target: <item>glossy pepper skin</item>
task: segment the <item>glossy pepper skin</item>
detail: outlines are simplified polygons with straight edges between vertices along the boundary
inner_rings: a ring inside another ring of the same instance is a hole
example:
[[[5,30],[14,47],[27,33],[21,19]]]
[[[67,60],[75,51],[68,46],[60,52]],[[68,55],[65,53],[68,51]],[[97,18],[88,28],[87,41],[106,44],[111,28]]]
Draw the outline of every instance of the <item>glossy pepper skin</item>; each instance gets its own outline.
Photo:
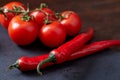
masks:
[[[48,57],[48,54],[44,54],[44,55],[32,57],[25,57],[25,56],[20,58],[20,59],[17,60],[15,64],[11,65],[11,69],[15,67],[21,70],[21,71],[25,71],[32,70],[36,69],[38,63],[42,61],[43,60]],[[49,66],[53,64],[51,61],[50,63],[48,63],[42,66],[41,68],[43,68]]]
[[[106,40],[104,41],[100,41],[94,42],[84,46],[84,47],[80,49],[76,52],[72,54],[71,55],[67,61],[73,60],[83,57],[93,54],[95,54],[95,53],[106,49],[114,46],[120,46],[120,40]],[[17,68],[21,71],[24,71],[35,70],[38,64],[38,63],[47,58],[48,58],[49,54],[45,54],[43,55],[32,57],[22,57],[17,60],[16,63],[8,67],[11,69],[16,68]],[[41,68],[44,68],[52,65],[55,63],[49,62],[47,63],[42,65]]]
[[[58,64],[59,63],[61,63],[67,60],[71,54],[75,52],[81,48],[84,44],[85,43],[89,41],[93,36],[93,28],[90,28],[86,33],[82,33],[78,35],[78,36],[64,44],[58,48],[54,50],[51,51],[53,52],[57,51],[56,52],[60,51],[58,52],[60,53],[56,53],[57,55],[56,59],[54,58],[56,55],[51,58],[52,60],[53,61]],[[33,66],[33,67],[37,65],[33,65],[37,63],[38,65],[38,62],[41,62],[49,57],[50,56],[45,55],[47,56],[43,55],[45,56],[35,57],[37,58],[32,58],[26,59],[29,57],[23,57],[17,60],[17,62],[9,67],[11,69],[15,67],[19,68],[21,71],[30,70],[28,69],[32,70],[32,67],[28,66],[25,65],[29,64]],[[24,68],[21,67],[26,66],[27,68],[24,67]],[[50,62],[48,63],[52,63],[53,65],[53,62]]]
[[[62,45],[56,49],[52,50],[50,53],[50,55],[54,55],[56,59],[55,58],[55,63],[62,63],[66,61],[67,59],[68,61],[68,59],[71,55],[73,53],[77,51],[87,42],[93,37],[93,29],[92,28],[88,28],[90,29],[85,33],[80,34],[71,40]]]
[[[90,29],[86,32],[78,35],[76,37],[62,45],[56,49],[52,50],[49,54],[49,57],[44,60],[38,64],[37,68],[37,72],[40,74],[42,74],[40,71],[40,67],[44,64],[48,62],[53,62],[57,64],[62,63],[66,61],[67,61],[71,54],[77,51],[87,42],[93,37],[93,32],[94,34],[93,28],[88,28]]]
[[[69,60],[73,60],[79,58],[90,55],[95,53],[106,49],[112,47],[116,46],[120,46],[120,40],[103,40],[105,41],[100,41],[94,42],[84,46],[83,48],[71,55],[71,58],[70,56]]]

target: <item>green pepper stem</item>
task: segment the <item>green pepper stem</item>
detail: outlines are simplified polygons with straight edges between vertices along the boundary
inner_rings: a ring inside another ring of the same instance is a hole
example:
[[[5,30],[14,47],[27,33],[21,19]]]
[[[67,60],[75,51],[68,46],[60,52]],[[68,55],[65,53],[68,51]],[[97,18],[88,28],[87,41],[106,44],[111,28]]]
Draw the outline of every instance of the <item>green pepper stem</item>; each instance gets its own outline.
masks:
[[[40,69],[42,65],[44,65],[46,63],[50,62],[54,62],[55,60],[55,56],[56,55],[52,54],[50,56],[41,62],[37,65],[37,70],[38,74],[42,75],[42,73]]]
[[[19,64],[17,60],[15,63],[9,66],[8,65],[8,69],[10,69],[10,70],[15,68],[19,68]]]

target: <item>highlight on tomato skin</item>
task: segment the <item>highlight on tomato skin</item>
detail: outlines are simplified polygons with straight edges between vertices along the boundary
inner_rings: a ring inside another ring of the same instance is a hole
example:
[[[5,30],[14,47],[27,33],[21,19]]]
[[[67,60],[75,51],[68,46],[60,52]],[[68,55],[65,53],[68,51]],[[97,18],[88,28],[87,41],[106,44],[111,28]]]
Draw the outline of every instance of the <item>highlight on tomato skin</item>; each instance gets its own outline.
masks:
[[[41,28],[44,24],[44,22],[46,15],[42,12],[39,10],[34,10],[36,11],[32,11],[30,14],[30,16],[32,16],[37,25]]]
[[[38,9],[31,12],[30,15],[31,16],[32,16],[36,23],[36,25],[37,23],[40,28],[45,24],[45,20],[47,19],[51,21],[57,20],[56,19],[55,15],[54,11],[53,11],[49,8],[45,8],[47,7],[39,9]]]
[[[21,7],[21,8],[26,10],[27,9],[26,5],[21,2],[15,1],[11,2],[10,2],[4,5],[3,8],[13,10],[15,6],[16,7]]]
[[[40,9],[49,15],[48,16],[49,20],[53,20],[52,21],[56,20],[55,12],[51,9],[47,7]]]
[[[59,23],[61,22],[55,21],[51,22],[53,23],[46,24],[42,26],[39,32],[39,38],[42,43],[46,46],[50,47],[54,48],[52,47],[57,47],[63,43],[65,41],[66,37],[66,31],[63,25],[61,24]]]
[[[40,28],[45,24],[45,20],[47,19],[48,16],[48,20],[52,21],[55,20],[56,20],[55,15],[51,9],[47,8],[44,8],[40,10],[35,10],[30,13],[30,17],[31,15],[36,23],[36,25],[37,23]]]
[[[65,29],[66,27],[67,35],[72,37],[77,35],[80,31],[82,26],[82,22],[79,15],[75,12],[73,11],[64,11],[61,13],[62,19],[60,21],[63,26],[64,24]]]
[[[28,45],[35,41],[38,36],[39,27],[38,26],[33,20],[25,21],[21,19],[21,16],[23,15],[18,15],[16,16],[10,21],[8,29],[8,34],[11,40],[18,45],[19,45],[23,46]]]
[[[0,15],[0,24],[6,29],[8,29],[8,26],[11,19],[16,15],[15,12],[1,12]],[[12,1],[14,2],[10,2],[6,4],[3,6],[2,7],[3,10],[14,10],[15,8],[18,9],[16,8],[21,8],[21,10],[27,10],[27,8],[23,3],[16,1]]]

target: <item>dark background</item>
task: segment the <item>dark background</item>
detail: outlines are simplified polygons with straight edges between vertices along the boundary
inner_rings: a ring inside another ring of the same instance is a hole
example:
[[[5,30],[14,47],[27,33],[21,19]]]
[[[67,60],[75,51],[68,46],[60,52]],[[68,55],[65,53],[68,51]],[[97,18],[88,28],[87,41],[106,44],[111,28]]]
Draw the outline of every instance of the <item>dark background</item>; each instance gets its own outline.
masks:
[[[16,69],[11,71],[7,70],[7,66],[15,62],[19,57],[24,56],[31,56],[40,55],[44,53],[48,52],[52,49],[49,49],[37,41],[29,46],[23,47],[18,46],[11,41],[6,30],[1,26],[0,27],[0,76],[0,80],[34,80],[32,79],[39,80],[88,80],[120,80],[120,69],[119,71],[120,65],[120,47],[115,47],[105,50],[93,55],[73,61],[65,63],[60,65],[56,65],[45,69],[43,70],[44,74],[43,76],[40,76],[34,71],[23,73],[19,71]],[[65,10],[72,10],[76,12],[80,15],[82,22],[82,28],[80,32],[84,31],[85,30],[91,26],[94,28],[95,32],[94,39],[93,37],[92,41],[96,41],[110,39],[120,39],[120,0],[73,0],[25,0],[14,0],[15,1],[20,1],[26,4],[29,3],[31,9],[38,7],[41,2],[46,2],[50,8],[57,12],[61,12]],[[0,0],[0,6],[1,6],[13,0],[11,0]]]

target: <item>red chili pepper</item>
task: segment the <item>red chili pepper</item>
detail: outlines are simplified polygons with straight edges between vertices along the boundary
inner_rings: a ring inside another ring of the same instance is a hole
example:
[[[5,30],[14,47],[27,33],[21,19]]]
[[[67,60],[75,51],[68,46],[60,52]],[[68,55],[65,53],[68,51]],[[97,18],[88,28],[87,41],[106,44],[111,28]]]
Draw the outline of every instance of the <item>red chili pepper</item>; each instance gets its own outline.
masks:
[[[94,53],[105,49],[110,47],[120,45],[120,40],[107,40],[105,41],[95,42],[88,45],[84,47],[79,51],[73,54],[71,54],[71,57],[65,61],[69,60],[72,60],[82,57],[89,55]],[[38,70],[40,70],[40,66],[45,63],[44,62],[44,61],[43,61],[39,63],[37,67],[37,70],[40,75],[42,73]],[[56,56],[55,54],[55,58],[57,55],[56,61],[59,56],[57,54]],[[59,58],[58,60],[60,60]],[[59,49],[59,48],[58,47],[58,49]],[[59,53],[58,52],[58,54],[59,54]],[[50,56],[51,58],[51,55]],[[61,59],[62,59],[62,58],[61,57]],[[46,62],[47,61],[45,61],[45,62]],[[49,61],[48,60],[48,62],[49,62]],[[58,64],[58,63],[57,62],[57,64]]]
[[[9,69],[17,68],[21,71],[25,71],[32,70],[36,69],[37,66],[39,62],[40,62],[45,59],[50,55],[47,54],[42,55],[33,57],[28,57],[24,56],[20,58],[13,64],[9,66]],[[50,63],[48,63],[42,66],[41,68],[44,68],[53,64],[52,62]]]
[[[73,54],[71,56],[69,59],[69,60],[73,60],[79,58],[90,55],[95,53],[106,49],[114,46],[120,46],[120,40],[106,40],[102,41],[94,42],[85,46],[81,49]]]
[[[83,33],[79,35],[72,40],[71,40],[68,42],[59,47],[58,49],[52,51],[59,51],[59,54],[57,54],[57,61],[56,59],[57,63],[61,63],[65,61],[70,57],[67,56],[69,56],[73,53],[79,50],[84,44],[85,43],[91,39],[93,35],[93,29],[91,28],[85,33]],[[15,64],[14,64],[9,67],[10,69],[14,68],[18,68],[22,71],[31,70],[35,69],[38,63],[43,61],[44,60],[49,57],[47,53],[46,55],[35,57],[31,58],[33,57],[29,58],[31,57],[23,57],[17,60]],[[44,67],[43,68],[49,65],[50,63],[50,65],[54,63],[50,62],[46,64],[40,68]],[[54,53],[51,59],[52,61],[55,60],[54,55]]]
[[[62,63],[68,60],[71,54],[77,51],[88,41],[93,37],[93,28],[91,28],[85,33],[80,34],[73,39],[67,42],[56,49],[52,50],[49,55],[50,56],[38,64],[37,68],[37,72],[40,74],[42,74],[40,71],[40,67],[44,64],[48,62],[53,62],[57,64]]]
[[[91,43],[85,46],[81,49],[78,49],[80,50],[72,54],[71,55],[69,59],[67,61],[73,60],[79,58],[90,55],[103,50],[110,47],[116,46],[120,46],[120,40],[107,40],[103,41],[100,41]],[[21,71],[25,71],[32,70],[36,69],[37,66],[39,62],[40,62],[45,59],[49,56],[49,54],[45,54],[43,55],[32,57],[22,57],[17,60],[15,64],[14,64],[9,67],[10,69],[17,68],[21,70]],[[48,63],[47,63],[41,66],[41,68],[44,68],[52,65],[55,63],[50,62]]]

